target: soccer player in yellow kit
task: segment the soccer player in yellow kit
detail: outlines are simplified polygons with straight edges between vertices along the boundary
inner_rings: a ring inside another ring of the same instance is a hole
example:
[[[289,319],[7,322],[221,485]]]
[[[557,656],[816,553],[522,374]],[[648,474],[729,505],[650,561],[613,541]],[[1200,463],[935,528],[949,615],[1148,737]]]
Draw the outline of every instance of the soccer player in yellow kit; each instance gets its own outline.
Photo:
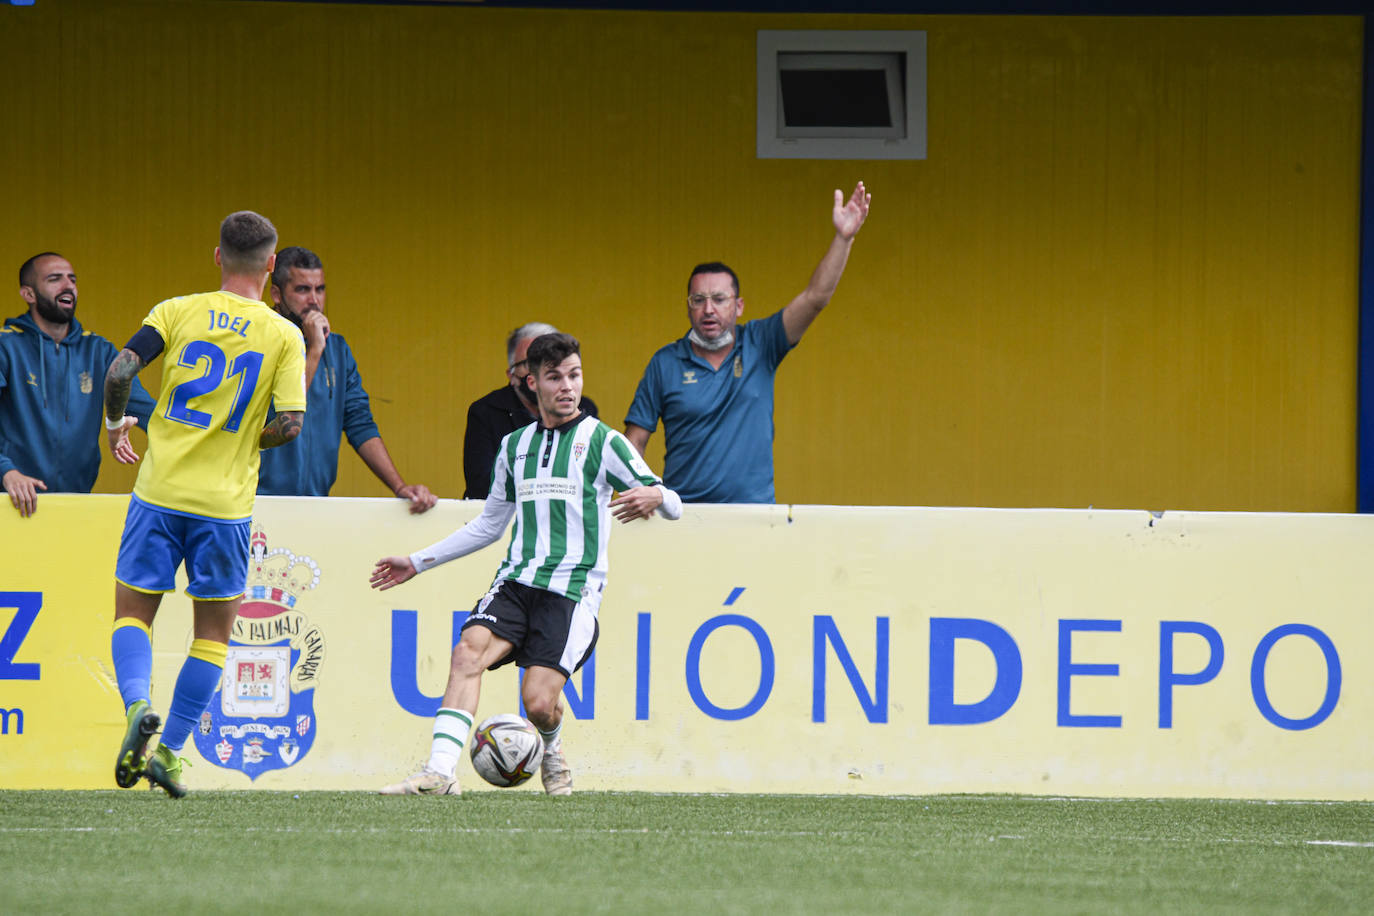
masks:
[[[122,464],[138,461],[126,433],[137,421],[123,415],[134,375],[165,350],[160,398],[150,421],[147,452],[134,487],[118,554],[112,651],[117,682],[126,708],[126,732],[116,760],[116,784],[127,789],[143,776],[175,798],[183,797],[181,750],[218,686],[246,581],[251,520],[259,469],[259,450],[283,444],[298,435],[306,406],[304,340],[296,326],[260,301],[275,258],[276,230],[264,216],[241,210],[223,220],[215,259],[223,275],[220,291],[168,299],[156,305],[110,367],[105,380],[106,429],[111,452]],[[148,739],[163,724],[148,702],[152,657],[150,628],[164,593],[174,590],[176,569],[184,560],[194,611],[194,639],[175,686],[161,741],[153,754],[145,756]],[[264,427],[269,404],[275,399],[277,417]]]

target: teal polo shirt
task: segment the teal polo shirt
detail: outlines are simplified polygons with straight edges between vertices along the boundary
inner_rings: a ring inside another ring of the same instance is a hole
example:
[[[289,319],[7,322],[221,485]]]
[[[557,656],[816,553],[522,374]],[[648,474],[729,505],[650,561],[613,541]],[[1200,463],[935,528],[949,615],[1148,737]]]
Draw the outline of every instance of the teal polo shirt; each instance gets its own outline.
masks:
[[[687,503],[773,503],[775,499],[773,455],[774,421],[774,378],[777,367],[790,350],[780,311],[766,318],[736,326],[734,350],[718,370],[695,354],[686,336],[658,350],[648,362],[625,421],[653,432],[662,417],[666,441],[664,482]]]

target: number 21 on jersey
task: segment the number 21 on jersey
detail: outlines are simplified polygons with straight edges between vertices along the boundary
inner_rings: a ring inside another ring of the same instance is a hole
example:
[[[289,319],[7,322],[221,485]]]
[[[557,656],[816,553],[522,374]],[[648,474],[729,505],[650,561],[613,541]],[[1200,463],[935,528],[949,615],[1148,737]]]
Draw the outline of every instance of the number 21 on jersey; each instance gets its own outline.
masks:
[[[222,385],[236,379],[237,384],[229,416],[220,428],[231,433],[237,432],[257,383],[264,357],[262,353],[255,351],[242,352],[230,362],[221,348],[209,341],[195,340],[185,346],[178,361],[180,366],[193,370],[203,365],[201,376],[178,384],[172,391],[165,414],[168,419],[202,429],[208,429],[213,421],[213,414],[193,408],[189,403],[194,399],[209,395]]]

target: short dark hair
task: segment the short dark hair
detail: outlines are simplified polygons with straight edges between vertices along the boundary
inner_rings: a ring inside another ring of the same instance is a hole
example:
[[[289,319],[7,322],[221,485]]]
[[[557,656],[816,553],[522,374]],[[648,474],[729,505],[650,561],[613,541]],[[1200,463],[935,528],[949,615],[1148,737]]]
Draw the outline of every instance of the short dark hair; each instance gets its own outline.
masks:
[[[740,286],[737,275],[730,267],[718,260],[697,265],[690,274],[687,289],[690,294],[692,278],[700,274],[715,273],[724,273],[730,276],[736,298],[740,295]]]
[[[536,374],[546,366],[557,366],[572,355],[580,354],[580,345],[578,340],[571,335],[564,333],[553,333],[539,336],[532,341],[527,352],[526,360],[531,374]]]
[[[19,270],[19,286],[35,287],[37,279],[36,274],[36,262],[40,259],[46,257],[63,257],[54,251],[44,251],[31,257],[22,264]]]
[[[236,211],[225,218],[221,224],[220,237],[221,265],[231,274],[252,274],[266,269],[267,263],[275,248],[278,236],[275,227],[267,218],[252,211]]]
[[[304,270],[320,270],[324,268],[317,254],[310,250],[299,246],[289,246],[278,252],[272,275],[271,284],[285,291],[289,280],[290,271],[294,268]]]

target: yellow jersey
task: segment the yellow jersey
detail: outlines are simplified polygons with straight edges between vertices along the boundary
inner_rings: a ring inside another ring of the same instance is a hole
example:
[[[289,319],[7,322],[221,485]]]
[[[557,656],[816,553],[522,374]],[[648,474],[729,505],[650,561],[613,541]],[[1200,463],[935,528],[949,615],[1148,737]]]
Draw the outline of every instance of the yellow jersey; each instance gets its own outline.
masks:
[[[258,478],[259,440],[272,400],[279,412],[305,410],[305,344],[299,328],[263,303],[224,290],[169,299],[154,306],[142,323],[158,332],[164,343],[161,392],[148,429],[148,446],[133,491],[141,501],[169,510],[220,519],[241,520],[251,517]]]

